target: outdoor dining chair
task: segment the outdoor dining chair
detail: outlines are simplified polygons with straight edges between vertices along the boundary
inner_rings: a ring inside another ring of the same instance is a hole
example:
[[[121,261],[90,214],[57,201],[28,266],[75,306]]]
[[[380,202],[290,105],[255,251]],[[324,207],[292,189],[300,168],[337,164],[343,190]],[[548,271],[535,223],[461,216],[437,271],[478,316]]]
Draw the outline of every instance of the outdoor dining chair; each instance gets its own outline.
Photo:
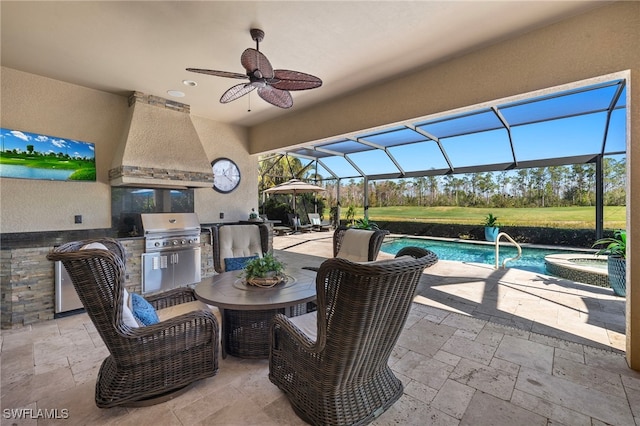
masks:
[[[352,228],[341,226],[334,231],[333,240],[333,256],[343,258],[353,261],[371,261],[376,260],[385,237],[390,232],[386,230],[379,229],[371,230]]]
[[[219,273],[232,270],[243,269],[245,262],[256,256],[261,257],[265,253],[271,252],[272,248],[270,230],[268,226],[264,224],[248,224],[234,225],[230,224],[217,226],[212,228],[212,243],[214,270]]]
[[[388,365],[389,358],[407,319],[420,277],[425,268],[436,263],[438,259],[434,252],[414,247],[402,248],[395,259],[358,263],[339,258],[329,259],[322,263],[316,276],[317,311],[292,318],[279,314],[275,316],[271,327],[269,379],[285,393],[297,415],[307,422],[316,425],[348,425],[369,423],[392,405],[403,393],[403,385]]]
[[[385,237],[390,231],[380,229],[372,230],[359,229],[340,226],[334,231],[333,238],[333,253],[334,257],[346,259],[355,262],[364,262],[376,260]],[[302,266],[305,269],[317,271],[319,267],[309,266]]]
[[[216,375],[218,368],[218,353],[219,331],[218,320],[207,306],[195,299],[194,291],[187,287],[175,289],[160,294],[144,297],[152,310],[156,310],[159,322],[151,325],[141,325],[132,313],[127,301],[129,295],[125,287],[125,249],[116,239],[104,239],[70,242],[55,249],[46,256],[49,260],[62,262],[68,273],[89,317],[95,326],[110,354],[102,363],[95,386],[95,402],[99,408],[108,408],[120,405],[129,406],[150,405],[168,400],[197,380]]]

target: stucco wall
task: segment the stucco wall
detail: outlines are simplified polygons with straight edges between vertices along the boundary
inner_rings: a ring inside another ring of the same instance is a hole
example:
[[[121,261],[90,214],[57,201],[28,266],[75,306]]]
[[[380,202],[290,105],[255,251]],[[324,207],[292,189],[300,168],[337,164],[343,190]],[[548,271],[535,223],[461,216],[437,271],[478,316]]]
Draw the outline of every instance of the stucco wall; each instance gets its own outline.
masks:
[[[90,89],[4,67],[1,67],[1,127],[96,143],[97,182],[70,182],[0,178],[0,232],[4,233],[109,228],[111,224],[111,196],[108,174],[113,158],[122,138],[128,110],[127,97]],[[199,117],[191,116],[209,161],[221,156],[232,158],[241,167],[242,179],[240,188],[229,195],[220,194],[209,188],[195,189],[196,210],[202,222],[219,222],[219,212],[225,212],[225,221],[246,220],[251,207],[257,207],[257,156],[248,155],[246,130]],[[74,224],[74,215],[83,215],[83,224]]]
[[[97,182],[69,182],[0,178],[0,224],[2,232],[26,232],[55,230],[105,228],[110,227],[110,188],[107,176],[114,150],[118,144],[122,133],[122,124],[127,108],[127,98],[3,67],[1,71],[1,127],[95,143]],[[74,215],[83,215],[83,224],[74,224]]]
[[[242,127],[228,125],[192,115],[192,120],[210,162],[219,157],[225,157],[231,159],[239,166],[241,173],[241,179],[239,187],[229,194],[223,194],[211,189],[199,189],[195,191],[195,199],[196,211],[202,223],[223,222],[230,222],[248,219],[251,208],[257,208],[258,196],[258,156],[248,154],[247,130]],[[224,213],[224,219],[219,218],[220,212]]]

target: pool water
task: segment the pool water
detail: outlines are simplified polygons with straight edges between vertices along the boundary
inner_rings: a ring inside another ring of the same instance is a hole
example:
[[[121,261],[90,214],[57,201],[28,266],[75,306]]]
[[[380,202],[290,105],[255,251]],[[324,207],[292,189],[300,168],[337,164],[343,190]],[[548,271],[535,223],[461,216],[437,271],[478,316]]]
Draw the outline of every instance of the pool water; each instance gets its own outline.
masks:
[[[381,251],[395,255],[401,248],[408,246],[415,246],[431,250],[437,254],[439,259],[446,260],[481,263],[495,265],[495,246],[491,244],[482,244],[425,239],[411,238],[387,239],[381,247]],[[538,248],[522,247],[522,257],[516,261],[508,261],[505,267],[521,269],[537,273],[550,274],[546,271],[544,256],[551,254],[567,254],[569,251]],[[499,252],[499,266],[507,258],[517,257],[517,249],[513,246],[507,246],[501,245]]]
[[[580,258],[576,259],[570,259],[569,261],[576,264],[600,269],[605,270],[607,270],[608,266],[607,264],[607,260],[603,259],[589,259]]]

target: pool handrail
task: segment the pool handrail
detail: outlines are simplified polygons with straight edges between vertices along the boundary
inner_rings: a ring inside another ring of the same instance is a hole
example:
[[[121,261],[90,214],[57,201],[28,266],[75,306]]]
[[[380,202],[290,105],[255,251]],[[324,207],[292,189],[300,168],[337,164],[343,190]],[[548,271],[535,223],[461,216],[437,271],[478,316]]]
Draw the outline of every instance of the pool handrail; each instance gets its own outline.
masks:
[[[521,246],[506,233],[501,231],[497,236],[495,242],[495,269],[499,269],[499,249],[500,245],[499,244],[500,238],[504,236],[506,238],[517,247],[518,253],[516,257],[511,258],[507,258],[503,261],[502,266],[503,270],[508,261],[513,261],[517,260],[521,257],[522,253]]]

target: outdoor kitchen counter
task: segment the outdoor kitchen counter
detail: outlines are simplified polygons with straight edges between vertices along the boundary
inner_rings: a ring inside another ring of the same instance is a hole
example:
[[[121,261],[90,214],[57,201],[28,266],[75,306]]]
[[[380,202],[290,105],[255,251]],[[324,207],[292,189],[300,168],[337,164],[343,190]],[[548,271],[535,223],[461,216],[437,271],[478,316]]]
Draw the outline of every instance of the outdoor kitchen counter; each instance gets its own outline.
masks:
[[[89,229],[87,230],[74,230],[20,233],[4,233],[0,234],[0,246],[2,250],[24,248],[49,247],[54,247],[68,242],[96,238],[115,238],[119,240],[140,239],[144,237],[140,236],[121,238],[117,238],[115,233],[110,229]]]
[[[0,329],[10,329],[48,320],[54,319],[55,276],[54,263],[45,258],[54,247],[68,242],[95,238],[114,237],[112,229],[93,229],[91,230],[0,234],[0,269],[0,294]],[[144,236],[115,238],[124,246],[127,257],[126,264],[125,285],[128,291],[141,293],[141,256],[144,250]],[[201,236],[202,257],[201,262],[203,279],[214,274],[212,251],[208,232],[204,230]]]

